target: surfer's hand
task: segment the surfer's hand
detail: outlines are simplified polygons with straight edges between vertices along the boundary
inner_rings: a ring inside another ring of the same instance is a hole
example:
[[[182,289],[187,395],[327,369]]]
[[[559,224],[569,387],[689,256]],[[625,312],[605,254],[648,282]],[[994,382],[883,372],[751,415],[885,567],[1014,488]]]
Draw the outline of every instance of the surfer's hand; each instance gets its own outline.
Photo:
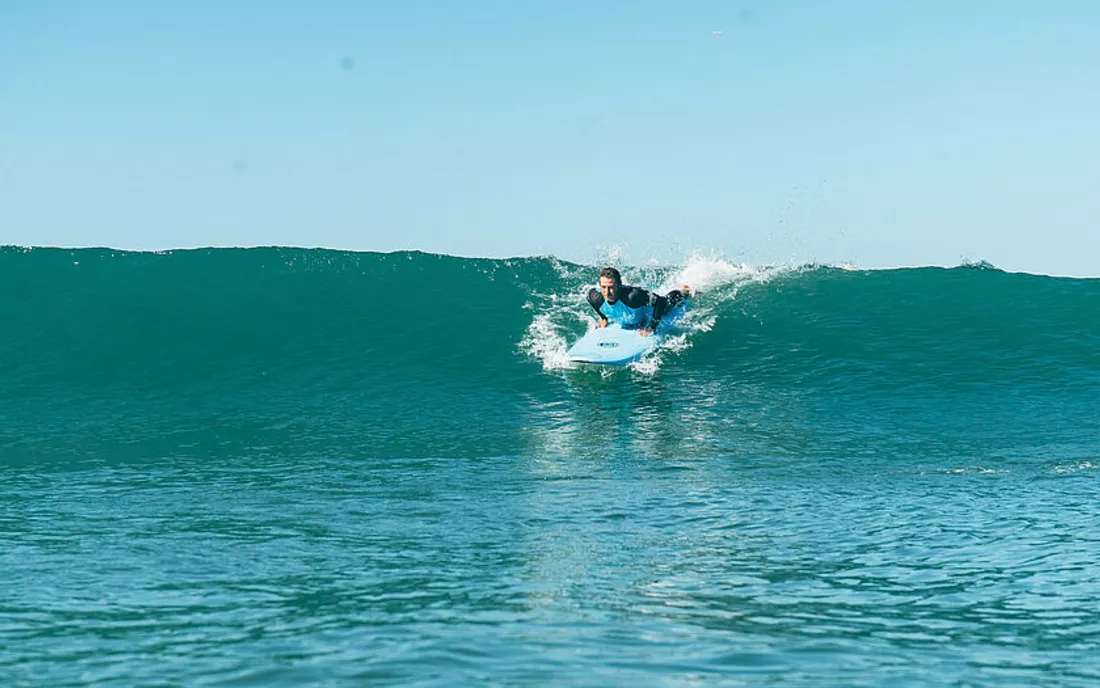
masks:
[[[608,325],[609,321],[607,320],[601,320],[596,323],[595,327],[598,329],[598,328],[602,328]]]
[[[641,328],[637,330],[639,335],[644,336],[649,336],[653,335],[653,330],[646,328]]]

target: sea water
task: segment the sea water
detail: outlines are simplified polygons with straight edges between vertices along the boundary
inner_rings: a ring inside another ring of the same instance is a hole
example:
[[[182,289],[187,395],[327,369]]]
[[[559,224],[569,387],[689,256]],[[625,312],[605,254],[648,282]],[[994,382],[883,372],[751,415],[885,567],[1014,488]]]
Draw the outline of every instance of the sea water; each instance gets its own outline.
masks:
[[[1009,274],[986,265],[869,271],[817,266],[756,267],[700,258],[675,267],[624,268],[626,281],[662,290],[689,283],[699,291],[689,320],[652,357],[620,370],[568,366],[563,352],[595,319],[583,298],[598,269],[545,258],[499,260],[287,249],[217,249],[158,253],[5,248],[0,257],[0,685],[525,685],[1097,685],[1100,664],[1100,280]]]

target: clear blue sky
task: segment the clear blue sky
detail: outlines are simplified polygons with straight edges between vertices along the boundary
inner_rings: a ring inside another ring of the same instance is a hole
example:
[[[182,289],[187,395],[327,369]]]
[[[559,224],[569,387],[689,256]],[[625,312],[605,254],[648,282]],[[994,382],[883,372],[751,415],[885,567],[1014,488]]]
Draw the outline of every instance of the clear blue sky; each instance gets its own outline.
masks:
[[[1100,276],[1100,3],[1088,1],[838,2],[502,1],[285,2],[8,0],[0,5],[0,243],[158,248],[207,245],[291,244],[374,250],[412,248],[465,255],[551,254],[589,261],[603,247],[619,247],[632,261],[674,260],[695,249],[753,263],[813,260],[873,267],[987,260],[1007,269]]]

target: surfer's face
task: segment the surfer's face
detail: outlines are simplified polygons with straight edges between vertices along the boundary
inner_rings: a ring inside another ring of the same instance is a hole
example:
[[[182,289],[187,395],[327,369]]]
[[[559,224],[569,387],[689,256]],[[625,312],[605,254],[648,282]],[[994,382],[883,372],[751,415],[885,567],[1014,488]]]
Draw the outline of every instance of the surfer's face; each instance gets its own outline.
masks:
[[[599,287],[601,294],[606,302],[613,304],[617,301],[617,295],[618,285],[613,279],[605,277],[599,277]]]

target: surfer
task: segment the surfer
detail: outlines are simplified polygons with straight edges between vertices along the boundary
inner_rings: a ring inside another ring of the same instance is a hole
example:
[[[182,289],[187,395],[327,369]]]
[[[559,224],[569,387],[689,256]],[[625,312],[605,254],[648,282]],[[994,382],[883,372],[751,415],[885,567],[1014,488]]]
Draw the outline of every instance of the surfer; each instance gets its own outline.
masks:
[[[662,317],[686,298],[690,297],[690,289],[685,285],[679,290],[673,290],[663,297],[641,288],[622,284],[620,272],[613,267],[606,267],[599,273],[598,288],[591,289],[588,293],[588,300],[601,319],[596,325],[597,328],[605,327],[611,322],[616,322],[626,329],[636,329],[639,334],[649,336],[655,331]]]

